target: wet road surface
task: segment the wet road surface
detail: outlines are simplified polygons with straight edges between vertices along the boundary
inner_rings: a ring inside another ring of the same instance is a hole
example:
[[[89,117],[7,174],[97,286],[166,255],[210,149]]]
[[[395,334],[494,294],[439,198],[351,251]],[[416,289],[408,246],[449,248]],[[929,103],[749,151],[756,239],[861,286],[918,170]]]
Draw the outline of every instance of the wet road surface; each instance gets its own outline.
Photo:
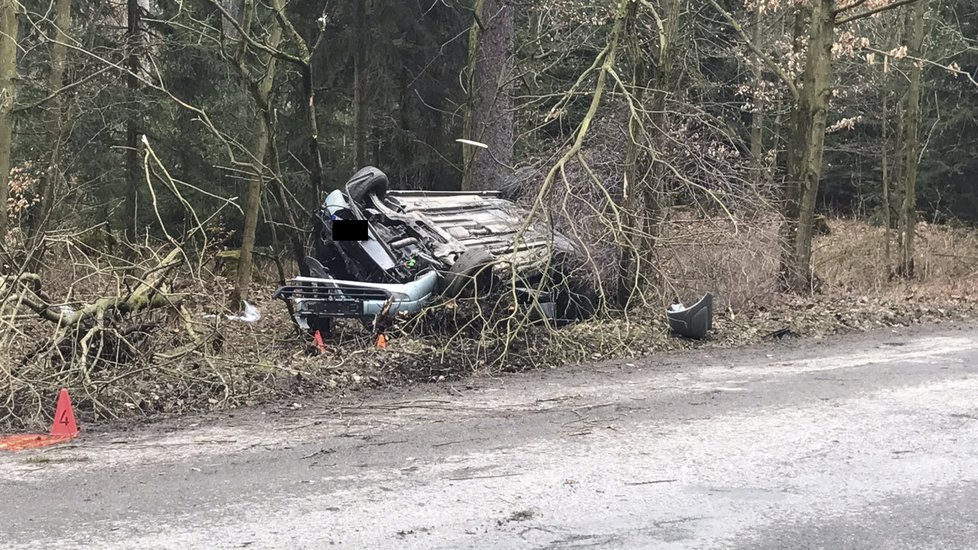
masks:
[[[881,332],[826,341],[804,341],[725,351],[714,350],[580,366],[370,395],[366,400],[309,400],[297,412],[266,408],[172,421],[135,431],[91,434],[63,447],[0,455],[0,548],[463,548],[567,549],[572,548],[978,548],[978,327],[962,326]]]

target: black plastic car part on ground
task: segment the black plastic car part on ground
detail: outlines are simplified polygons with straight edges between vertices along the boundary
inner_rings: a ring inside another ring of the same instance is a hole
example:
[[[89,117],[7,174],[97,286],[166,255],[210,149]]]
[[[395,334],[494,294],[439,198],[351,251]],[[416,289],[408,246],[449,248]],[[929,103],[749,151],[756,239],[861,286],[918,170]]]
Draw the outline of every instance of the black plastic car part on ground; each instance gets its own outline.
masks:
[[[692,305],[687,307],[680,303],[671,305],[667,312],[667,316],[671,330],[675,333],[689,338],[702,339],[712,327],[713,307],[713,294],[707,293],[698,301]]]

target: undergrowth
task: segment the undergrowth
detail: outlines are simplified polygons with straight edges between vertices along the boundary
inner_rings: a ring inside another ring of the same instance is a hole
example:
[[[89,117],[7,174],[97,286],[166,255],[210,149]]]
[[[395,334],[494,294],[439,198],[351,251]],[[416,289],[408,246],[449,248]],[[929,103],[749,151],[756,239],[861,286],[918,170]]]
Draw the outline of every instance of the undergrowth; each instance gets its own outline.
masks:
[[[891,279],[882,264],[882,230],[854,220],[831,220],[831,233],[816,240],[814,264],[822,283],[821,293],[806,297],[780,295],[771,283],[777,271],[776,221],[737,227],[676,216],[665,230],[682,236],[660,252],[665,293],[626,315],[602,316],[559,329],[522,325],[505,339],[487,339],[484,331],[445,330],[465,317],[464,303],[442,303],[427,313],[430,319],[447,316],[455,321],[395,327],[386,350],[373,347],[373,335],[357,322],[341,322],[321,353],[294,326],[282,302],[270,299],[277,281],[272,266],[264,266],[251,293],[262,318],[252,323],[229,319],[225,299],[233,288],[230,277],[205,259],[198,260],[193,278],[181,270],[167,289],[181,305],[91,321],[103,324],[100,339],[121,327],[140,326],[146,333],[136,358],[124,361],[93,355],[86,361],[65,361],[56,341],[67,333],[22,308],[4,308],[0,350],[0,428],[41,428],[49,421],[58,388],[68,387],[82,422],[239,407],[313,392],[344,391],[357,387],[454,380],[464,377],[633,356],[697,346],[735,346],[788,335],[814,336],[969,317],[975,313],[978,281],[978,231],[920,224],[917,280]],[[43,292],[60,306],[74,307],[120,290],[129,279],[105,275],[104,267],[76,262],[47,270]],[[702,343],[670,336],[661,305],[673,299],[692,301],[709,290],[718,298],[714,332]]]

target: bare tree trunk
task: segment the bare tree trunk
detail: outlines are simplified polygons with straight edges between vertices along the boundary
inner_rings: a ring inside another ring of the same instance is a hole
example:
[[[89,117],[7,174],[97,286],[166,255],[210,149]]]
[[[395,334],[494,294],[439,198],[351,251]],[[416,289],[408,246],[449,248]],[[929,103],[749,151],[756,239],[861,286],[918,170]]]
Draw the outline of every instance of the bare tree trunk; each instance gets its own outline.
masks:
[[[269,155],[269,163],[275,175],[275,185],[276,195],[286,221],[289,225],[288,237],[292,248],[292,255],[297,266],[301,266],[306,252],[301,236],[301,231],[298,220],[290,204],[288,193],[282,177],[281,158],[275,139],[275,127],[270,117],[269,122],[270,135],[268,151]]]
[[[482,19],[486,0],[473,0],[473,21],[470,27],[469,34],[467,64],[465,69],[464,80],[468,102],[465,112],[463,135],[466,139],[472,139],[475,133],[474,128],[475,74],[477,69],[479,53],[479,43],[483,25]],[[470,146],[465,146],[463,150],[463,170],[461,186],[461,190],[467,191],[472,189],[473,171],[473,162],[476,151]]]
[[[6,236],[9,215],[7,204],[9,192],[9,177],[11,165],[12,125],[12,111],[16,96],[17,49],[18,13],[18,2],[14,0],[0,0],[0,240]]]
[[[323,165],[318,138],[318,124],[316,112],[315,93],[312,77],[311,65],[307,62],[302,68],[302,82],[303,100],[308,131],[308,146],[311,164],[310,177],[310,184],[315,193],[317,201],[322,201],[324,192],[323,185]]]
[[[511,78],[511,66],[515,31],[513,9],[507,0],[474,0],[474,22],[470,32],[468,76],[469,86],[469,99],[466,117],[465,138],[486,144],[488,149],[466,147],[465,152],[465,163],[462,185],[462,189],[498,189],[504,183],[508,167],[512,165],[514,145],[514,113]]]
[[[675,52],[681,4],[680,0],[666,0],[659,28],[659,48],[653,65],[648,65],[641,49],[637,24],[639,2],[630,2],[624,15],[625,43],[632,66],[632,104],[629,108],[629,138],[626,143],[623,197],[623,223],[627,241],[618,260],[618,284],[616,300],[620,307],[626,307],[647,285],[654,270],[645,269],[642,262],[653,263],[657,237],[668,210],[668,166],[658,157],[667,145],[668,133],[667,98],[675,90]],[[646,130],[640,118],[644,108],[645,90],[649,85],[648,68],[652,69],[652,79],[655,88],[649,101],[650,127]],[[639,177],[640,165],[643,160],[649,161],[651,178]],[[642,152],[647,148],[652,152],[647,155]]]
[[[866,3],[860,0],[844,4],[831,0],[807,0],[803,3],[796,2],[792,46],[793,54],[800,57],[804,53],[804,64],[800,81],[786,72],[774,61],[764,55],[746,35],[741,26],[714,0],[710,1],[750,45],[753,52],[765,60],[765,65],[775,73],[790,90],[793,102],[787,151],[787,170],[784,192],[784,218],[781,231],[782,251],[780,266],[781,283],[784,290],[799,292],[812,290],[818,278],[813,277],[811,262],[814,216],[822,167],[827,116],[832,80],[832,52],[836,25],[850,23],[916,0],[905,0],[857,10]],[[841,18],[841,13],[858,10]]]
[[[784,247],[781,263],[781,275],[786,289],[798,292],[810,291],[812,283],[811,261],[814,215],[822,166],[825,132],[832,74],[831,51],[834,40],[835,12],[833,0],[813,0],[808,26],[807,54],[798,101],[792,114],[792,133],[789,144],[788,165],[785,211]]]
[[[905,117],[905,166],[903,199],[900,218],[901,222],[900,234],[901,238],[900,263],[898,272],[903,278],[914,278],[914,240],[917,217],[916,212],[917,203],[916,186],[920,153],[919,135],[922,62],[912,59]],[[911,42],[907,52],[911,58],[920,58],[924,31],[924,15],[926,0],[918,0],[913,7],[913,26]]]
[[[310,155],[310,184],[319,202],[323,197],[323,163],[318,141],[319,136],[315,96],[315,89],[312,76],[312,52],[309,45],[297,30],[286,13],[284,0],[272,0],[271,5],[284,36],[287,36],[299,53],[295,56],[287,56],[286,59],[297,66],[302,77],[301,99],[302,107],[306,121],[308,150]]]
[[[141,14],[138,0],[127,0],[127,18],[126,45],[128,51],[126,85],[128,93],[129,113],[126,125],[126,206],[125,210],[126,218],[125,231],[132,239],[136,239],[139,231],[138,208],[140,179],[139,158],[140,145],[139,140],[139,109],[136,105],[138,97],[138,79],[136,75],[140,69],[139,54],[141,47],[141,33],[140,24]]]
[[[663,17],[657,62],[655,66],[654,79],[655,90],[651,99],[651,131],[653,135],[651,141],[655,150],[652,166],[652,183],[643,187],[646,240],[643,253],[649,255],[653,253],[656,240],[671,205],[670,172],[666,163],[659,157],[668,145],[669,133],[668,100],[677,89],[676,50],[679,33],[679,21],[682,4],[680,0],[664,0]]]
[[[885,274],[888,280],[892,274],[892,262],[890,245],[891,217],[891,206],[889,190],[890,186],[889,161],[889,116],[888,93],[884,88],[883,94],[882,117],[882,134],[881,139],[882,143],[881,160],[882,198],[882,214],[884,249]],[[888,62],[888,58],[884,58],[884,75]]]
[[[640,234],[643,230],[641,222],[642,194],[638,177],[638,163],[645,140],[644,129],[640,119],[640,111],[630,109],[628,113],[629,117],[629,138],[626,143],[623,190],[623,229],[626,233],[626,243],[620,252],[618,270],[616,300],[619,307],[627,308],[633,297],[634,292],[640,290],[642,269],[640,264],[642,241]],[[626,32],[627,50],[632,66],[632,101],[636,109],[642,105],[646,86],[646,61],[642,51],[637,30],[638,2],[631,2],[628,7],[625,26]]]
[[[41,194],[42,198],[40,219],[36,229],[38,239],[42,235],[49,222],[57,188],[61,178],[60,162],[60,143],[62,136],[61,126],[62,104],[60,95],[56,95],[52,98],[46,125],[47,138],[50,150],[47,169],[41,178]],[[51,42],[50,50],[51,66],[47,84],[48,94],[56,94],[63,86],[67,48],[66,43],[68,30],[71,23],[71,0],[57,0],[55,5],[53,27],[49,34]]]
[[[268,155],[272,129],[272,116],[270,102],[270,95],[274,80],[276,68],[276,59],[267,53],[261,56],[261,64],[265,72],[259,78],[252,77],[244,62],[243,49],[237,60],[240,74],[245,78],[256,106],[257,124],[255,140],[251,149],[253,174],[248,187],[245,205],[241,247],[239,253],[235,292],[231,300],[238,307],[249,298],[249,291],[253,273],[253,262],[258,220],[261,208],[265,169],[264,160]],[[282,37],[282,27],[274,20],[266,43],[273,50],[279,47]],[[246,32],[250,32],[253,3],[249,1],[245,9],[247,20],[241,23]]]
[[[249,290],[253,272],[253,260],[257,229],[258,219],[261,207],[261,199],[263,188],[264,172],[262,163],[267,154],[269,138],[269,126],[263,112],[259,113],[255,139],[251,152],[255,159],[253,162],[255,171],[249,183],[245,205],[241,247],[239,253],[235,291],[232,302],[239,305],[249,298]]]
[[[764,170],[763,127],[765,103],[763,88],[763,78],[762,61],[759,56],[754,55],[752,68],[755,93],[753,99],[753,108],[751,120],[751,132],[750,151],[752,163],[754,186],[758,191],[762,188],[764,177]],[[761,14],[762,6],[761,2],[756,2],[753,19],[753,40],[756,47],[760,48],[762,36],[761,29]]]
[[[366,65],[367,33],[366,0],[355,0],[354,7],[354,26],[355,38],[354,61],[354,92],[353,105],[354,127],[354,169],[359,169],[367,164],[366,158],[368,131],[367,79],[368,73]]]

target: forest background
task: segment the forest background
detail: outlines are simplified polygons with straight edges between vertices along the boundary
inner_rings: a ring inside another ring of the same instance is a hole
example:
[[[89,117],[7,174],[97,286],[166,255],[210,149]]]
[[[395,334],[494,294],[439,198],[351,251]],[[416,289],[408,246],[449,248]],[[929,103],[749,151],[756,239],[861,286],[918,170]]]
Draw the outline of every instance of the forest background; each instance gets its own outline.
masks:
[[[61,385],[79,389],[81,411],[97,418],[144,412],[235,406],[287,392],[371,380],[437,380],[470,372],[636,354],[670,345],[657,307],[712,290],[722,313],[715,342],[740,343],[777,333],[805,334],[968,315],[974,305],[978,249],[978,4],[973,0],[290,0],[0,0],[0,205],[2,338],[0,423],[30,423],[42,417],[47,392]],[[379,355],[354,328],[340,333],[326,357],[306,357],[282,306],[268,300],[275,285],[292,275],[310,243],[308,220],[325,195],[366,164],[387,172],[393,188],[439,190],[500,189],[587,247],[589,277],[602,297],[602,314],[581,326],[558,330],[534,328],[516,318],[460,322],[457,304],[439,305],[426,322],[403,328],[401,346]],[[263,311],[262,321],[248,325],[226,319],[248,300]]]

